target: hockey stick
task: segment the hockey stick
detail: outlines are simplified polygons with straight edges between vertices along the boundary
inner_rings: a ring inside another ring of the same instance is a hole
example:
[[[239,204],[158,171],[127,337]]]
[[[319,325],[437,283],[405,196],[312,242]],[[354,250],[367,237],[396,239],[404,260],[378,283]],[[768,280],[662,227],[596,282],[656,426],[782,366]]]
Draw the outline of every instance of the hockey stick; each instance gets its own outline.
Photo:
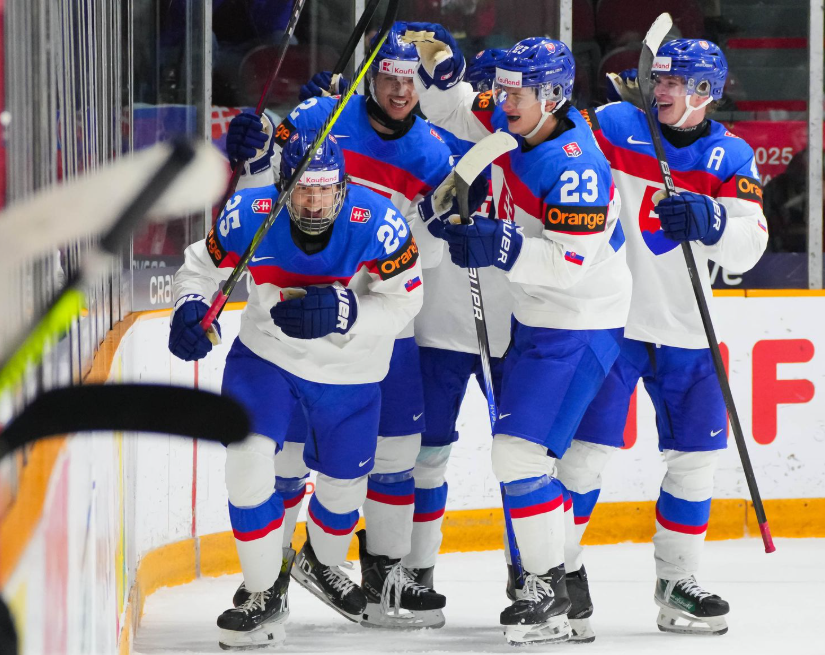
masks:
[[[200,390],[162,385],[130,384],[88,385],[51,390],[41,395],[35,400],[0,433],[0,459],[12,451],[37,439],[58,435],[97,431],[144,432],[167,434],[219,442],[225,445],[242,440],[248,435],[251,426],[245,410],[231,398]]]
[[[19,337],[14,345],[6,350],[0,363],[0,393],[11,388],[21,380],[30,364],[40,361],[47,342],[63,335],[73,319],[80,314],[85,298],[82,287],[104,271],[110,262],[109,256],[117,254],[120,247],[152,205],[171,185],[174,180],[196,156],[191,144],[180,140],[157,171],[129,204],[95,248],[89,251],[78,272],[69,278],[61,291],[35,321],[28,334]]]
[[[255,109],[255,113],[259,118],[263,113],[265,105],[270,93],[271,87],[278,75],[284,60],[292,37],[306,0],[294,0],[290,18],[283,36],[279,45],[278,59],[265,83],[260,97]],[[225,193],[220,205],[222,211],[235,191],[244,167],[243,161],[238,161],[233,170]]]
[[[246,269],[252,257],[273,224],[276,218],[285,205],[290,193],[308,166],[316,151],[322,144],[340,115],[386,39],[395,20],[399,0],[389,0],[389,4],[380,29],[377,40],[358,70],[348,91],[340,97],[319,131],[313,144],[307,151],[291,177],[280,192],[268,215],[256,232],[251,242],[216,297],[201,323],[202,328],[207,332],[219,315],[238,281]]]
[[[0,259],[0,274],[5,275],[31,259],[48,255],[73,240],[92,234],[99,234],[109,229],[129,203],[170,155],[173,146],[166,142],[127,156],[70,180],[39,191],[32,197],[13,204],[0,213],[0,240],[3,244],[3,255]],[[148,211],[150,219],[161,220],[176,217],[211,206],[217,198],[225,177],[225,160],[213,145],[202,143],[195,146],[196,156]]]
[[[774,553],[775,549],[740,422],[723,362],[693,253],[689,242],[683,241],[681,246],[688,270],[694,294],[711,352],[717,377],[719,381],[745,476],[750,493],[766,553]],[[638,68],[639,87],[642,95],[643,107],[667,195],[671,196],[677,194],[671,174],[662,142],[657,118],[653,116],[651,95],[652,83],[651,73],[655,57],[662,42],[672,26],[672,20],[669,14],[663,13],[654,21],[644,40]]]
[[[369,23],[376,10],[380,0],[369,0],[369,2],[365,7],[360,18],[348,40],[332,71],[330,86],[328,90],[331,94],[331,89],[335,86],[349,60],[352,56],[357,45],[365,33]]]
[[[469,189],[474,181],[495,159],[518,146],[518,142],[507,132],[496,132],[478,142],[460,160],[454,170],[455,184],[461,222],[467,224],[471,222],[469,208]],[[492,379],[489,343],[478,269],[469,267],[468,273],[474,317],[491,428],[491,432],[495,435],[495,424],[498,417],[497,407]],[[503,510],[507,540],[517,588],[524,585],[524,573],[503,483],[500,483]]]

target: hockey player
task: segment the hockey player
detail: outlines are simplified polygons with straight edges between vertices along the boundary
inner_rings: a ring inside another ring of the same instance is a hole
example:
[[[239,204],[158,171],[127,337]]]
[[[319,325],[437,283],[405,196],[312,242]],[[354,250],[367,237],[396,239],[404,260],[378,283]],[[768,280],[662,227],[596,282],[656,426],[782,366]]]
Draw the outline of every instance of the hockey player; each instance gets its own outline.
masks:
[[[362,622],[390,627],[435,627],[443,625],[444,596],[418,584],[401,564],[401,558],[409,553],[414,506],[413,470],[425,421],[418,349],[410,323],[397,338],[388,375],[381,383],[382,403],[378,445],[364,509],[367,531],[358,535],[362,543],[362,583],[370,605]],[[351,98],[333,129],[341,144],[352,181],[385,194],[407,219],[421,249],[422,266],[435,266],[443,254],[443,244],[419,224],[417,206],[423,199],[442,218],[455,211],[455,200],[442,206],[430,200],[450,173],[450,152],[437,133],[426,122],[412,113],[419,100],[413,86],[413,74],[419,58],[414,47],[399,41],[406,25],[396,22],[367,75],[368,95]],[[308,97],[274,130],[269,151],[266,146],[247,165],[252,169],[257,161],[277,161],[280,148],[295,130],[320,126],[335,104],[335,98]],[[295,451],[288,445],[282,456],[285,461],[278,483],[288,494],[293,527],[302,498],[306,471],[300,456],[300,444]],[[248,144],[249,150],[229,152],[230,156],[241,158],[262,144],[255,140],[260,123],[238,116],[230,126],[230,135],[238,134],[233,143]],[[302,580],[301,564],[309,557],[306,568],[312,568],[310,550],[297,555],[295,575]],[[380,607],[399,606],[416,616],[383,613]],[[319,88],[328,78],[319,73],[312,82]],[[265,179],[271,174],[265,165],[255,177]],[[305,432],[292,428],[296,441],[303,441]],[[369,212],[349,220],[371,221]],[[485,194],[483,186],[474,204],[479,205]]]
[[[288,611],[287,586],[293,552],[282,558],[284,499],[275,487],[275,451],[282,448],[292,415],[301,411],[313,433],[303,456],[318,473],[315,493],[309,503],[308,542],[312,546],[318,583],[345,610],[358,617],[368,601],[359,587],[340,570],[367,491],[367,476],[374,467],[381,398],[379,382],[387,373],[396,334],[414,317],[422,303],[421,269],[417,248],[406,222],[388,200],[363,187],[347,184],[343,153],[332,136],[318,149],[248,267],[253,283],[239,334],[228,356],[221,391],[239,400],[251,414],[253,432],[244,442],[227,446],[226,480],[231,521],[246,587],[246,599],[217,618],[222,648],[253,648],[281,640]],[[175,274],[175,307],[168,346],[173,354],[188,361],[203,358],[212,347],[199,324],[219,283],[228,277],[279,194],[273,186],[240,191],[230,201],[206,239],[187,248],[184,266]],[[288,180],[316,136],[313,131],[293,132],[285,145],[280,163],[282,180]],[[373,217],[370,221],[348,220],[364,214]]]
[[[484,385],[466,272],[452,264],[449,257],[444,257],[438,266],[427,270],[427,288],[422,309],[415,319],[415,337],[420,349],[426,423],[414,472],[415,488],[415,510],[410,554],[403,561],[422,584],[434,588],[434,567],[442,539],[441,529],[446,505],[448,488],[445,475],[452,444],[458,439],[456,423],[469,379],[475,376],[482,390]],[[512,294],[503,272],[495,268],[480,270],[491,352],[491,366],[496,397],[500,397],[502,357],[508,345],[512,310]],[[464,77],[477,90],[490,90],[497,62],[505,55],[505,50],[490,49],[478,53],[468,64]],[[446,130],[438,130],[458,158],[474,144],[457,138]],[[438,221],[429,221],[426,205],[422,204],[423,219],[438,232],[442,224]],[[485,215],[490,209],[483,205]]]
[[[514,293],[514,321],[512,343],[504,363],[503,388],[492,448],[493,469],[506,494],[526,576],[514,603],[500,614],[507,640],[514,644],[561,641],[570,635],[566,616],[570,603],[565,587],[563,493],[560,481],[547,474],[549,458],[560,458],[567,449],[586,408],[598,390],[619,351],[620,328],[625,324],[630,298],[630,274],[624,258],[624,239],[618,219],[618,196],[614,191],[609,168],[582,116],[570,104],[574,75],[574,60],[566,44],[547,38],[527,38],[511,48],[498,66],[492,91],[477,95],[468,84],[459,81],[465,63],[452,36],[439,24],[409,23],[406,38],[417,45],[421,59],[416,82],[424,113],[434,122],[464,139],[475,141],[498,129],[510,130],[520,145],[493,165],[493,187],[498,219],[477,218],[469,225],[448,225],[444,230],[452,261],[462,267],[497,267],[506,273]]]
[[[655,60],[655,108],[677,194],[663,199],[663,186],[644,113],[628,102],[609,104],[586,116],[613,170],[614,179],[622,198],[621,218],[628,240],[628,259],[633,275],[632,302],[621,353],[579,427],[574,443],[558,464],[558,477],[572,493],[576,532],[569,535],[566,557],[568,587],[575,607],[570,616],[582,619],[574,628],[580,640],[595,638],[587,619],[592,612],[580,541],[600,491],[602,471],[610,455],[623,445],[623,427],[631,396],[640,377],[655,406],[659,443],[667,468],[656,507],[656,532],[653,538],[657,579],[654,598],[660,609],[658,624],[663,631],[723,634],[727,629],[728,602],[702,588],[695,580],[709,517],[718,452],[726,446],[726,410],[679,242],[690,241],[704,289],[709,292],[708,258],[729,270],[744,272],[756,264],[767,244],[768,234],[762,210],[760,178],[751,147],[720,124],[707,118],[707,113],[722,96],[728,66],[717,45],[703,40],[679,39],[662,45]]]

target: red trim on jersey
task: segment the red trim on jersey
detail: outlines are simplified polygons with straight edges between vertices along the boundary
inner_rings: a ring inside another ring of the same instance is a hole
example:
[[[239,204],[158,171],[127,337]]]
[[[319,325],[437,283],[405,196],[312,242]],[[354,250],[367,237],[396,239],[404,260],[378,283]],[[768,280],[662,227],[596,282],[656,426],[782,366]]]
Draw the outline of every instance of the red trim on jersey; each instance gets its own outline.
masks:
[[[560,493],[556,498],[546,502],[521,508],[510,508],[510,514],[512,519],[528,518],[529,517],[544,513],[548,513],[563,505],[563,497]]]
[[[610,163],[611,168],[654,183],[662,184],[662,179],[658,161],[654,156],[642,154],[616,145],[605,138],[603,130],[595,133],[600,146]],[[716,198],[724,182],[717,177],[707,172],[697,170],[691,171],[679,171],[671,167],[671,173],[675,186]]]
[[[281,288],[294,287],[302,287],[325,284],[330,285],[337,281],[344,286],[348,285],[352,277],[332,276],[316,276],[287,271],[277,266],[269,265],[253,265],[248,268],[254,280],[255,284],[260,285],[268,283]]]
[[[346,169],[348,175],[381,185],[403,194],[405,198],[411,201],[418,195],[424,195],[433,188],[408,171],[357,152],[344,149]],[[385,190],[373,189],[382,195],[388,197]]]
[[[501,191],[497,200],[497,217],[503,219],[514,219],[514,214],[509,207],[510,202],[543,223],[544,217],[542,199],[536,197],[529,188],[513,171],[511,164],[511,157],[509,153],[496,159],[495,164],[503,170],[503,182]]]

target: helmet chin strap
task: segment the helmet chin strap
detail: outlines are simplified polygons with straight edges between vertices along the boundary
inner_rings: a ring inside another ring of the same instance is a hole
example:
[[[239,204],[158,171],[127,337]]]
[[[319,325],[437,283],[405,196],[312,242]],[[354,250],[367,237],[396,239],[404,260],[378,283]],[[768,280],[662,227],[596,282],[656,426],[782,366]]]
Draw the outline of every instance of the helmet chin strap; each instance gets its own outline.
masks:
[[[562,98],[550,112],[546,111],[547,100],[541,100],[541,118],[534,129],[523,138],[529,139],[535,136],[543,126],[548,118],[558,112],[565,103],[566,99]]]
[[[677,128],[681,128],[688,118],[692,112],[699,110],[708,105],[713,99],[711,95],[707,95],[709,96],[699,105],[695,107],[691,105],[689,99],[686,103],[686,107],[685,111],[680,119],[674,124],[670,127]],[[689,98],[691,96],[685,96]]]

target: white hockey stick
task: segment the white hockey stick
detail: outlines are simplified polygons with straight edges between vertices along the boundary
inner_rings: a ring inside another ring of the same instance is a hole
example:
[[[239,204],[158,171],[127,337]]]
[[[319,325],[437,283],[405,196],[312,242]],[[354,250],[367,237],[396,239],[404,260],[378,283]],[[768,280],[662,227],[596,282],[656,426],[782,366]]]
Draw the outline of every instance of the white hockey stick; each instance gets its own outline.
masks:
[[[103,233],[110,229],[118,217],[171,154],[172,146],[168,143],[162,143],[84,174],[73,180],[44,190],[33,197],[12,205],[0,214],[0,241],[4,246],[4,253],[0,261],[0,274],[4,274],[28,260],[53,253],[57,248],[85,235]],[[147,214],[151,221],[166,220],[208,208],[219,198],[226,181],[227,165],[216,147],[203,142],[195,147],[195,158],[153,205]]]

